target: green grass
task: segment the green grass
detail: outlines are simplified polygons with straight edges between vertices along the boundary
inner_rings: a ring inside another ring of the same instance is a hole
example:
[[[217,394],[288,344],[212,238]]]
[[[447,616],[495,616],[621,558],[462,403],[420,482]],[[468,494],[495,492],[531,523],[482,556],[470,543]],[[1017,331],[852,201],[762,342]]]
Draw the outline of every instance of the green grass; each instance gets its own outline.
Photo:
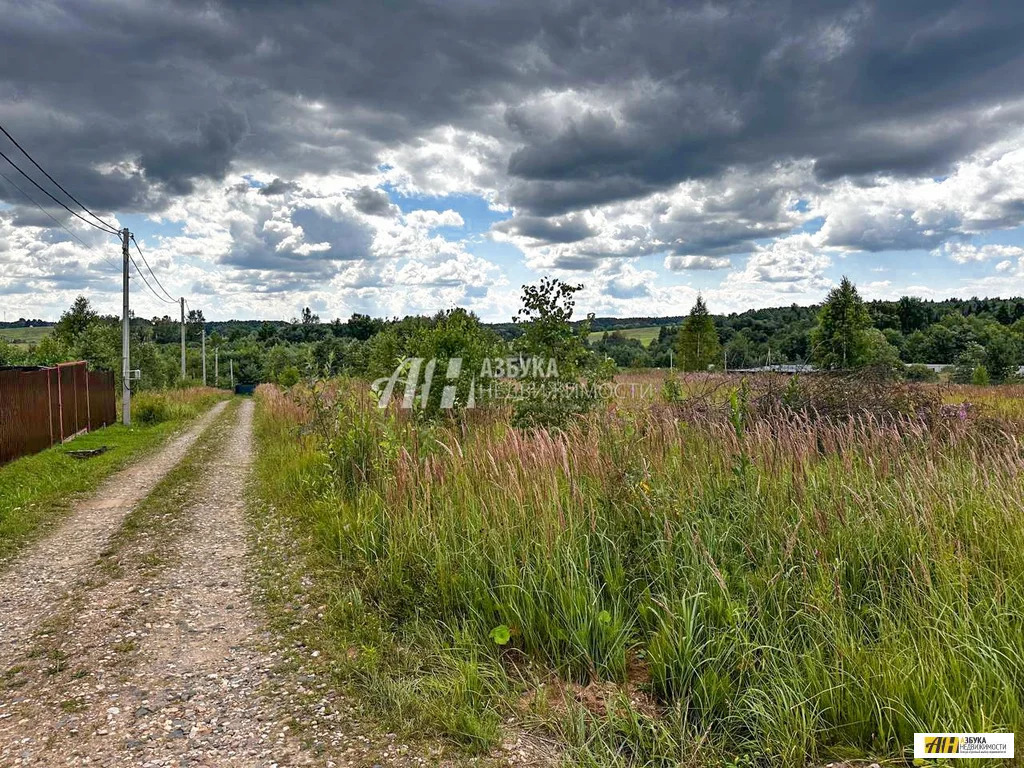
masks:
[[[254,497],[251,501],[254,549],[260,554],[259,589],[261,600],[275,629],[286,636],[289,646],[318,650],[322,666],[343,689],[355,695],[362,722],[378,723],[423,751],[441,749],[447,763],[471,755],[475,766],[486,752],[496,746],[501,735],[501,716],[493,704],[494,698],[513,694],[506,676],[486,669],[475,642],[450,641],[445,631],[439,631],[429,621],[397,631],[366,603],[351,577],[351,564],[339,561],[333,548],[324,544],[334,520],[322,516],[319,501],[316,510],[303,509],[298,498],[327,500],[318,493],[323,481],[317,469],[323,460],[308,441],[296,438],[295,421],[271,410],[263,397],[258,402],[255,425],[257,441]],[[325,606],[310,620],[304,620],[303,606]],[[437,747],[433,740],[445,736],[450,743]],[[276,406],[288,407],[279,397]],[[264,386],[263,396],[273,391]]]
[[[560,436],[512,430],[501,414],[482,414],[449,428],[403,420],[369,405],[363,389],[342,387],[320,412],[319,428],[301,438],[305,409],[267,388],[258,395],[259,478],[262,495],[309,545],[309,577],[323,605],[319,627],[337,673],[384,718],[407,732],[436,732],[477,751],[493,748],[507,719],[557,738],[572,762],[588,765],[808,765],[843,759],[904,761],[915,731],[1020,731],[1024,725],[1024,549],[1024,484],[1016,438],[1023,425],[953,417],[928,427],[912,419],[815,421],[784,416],[684,419],[663,404],[601,410]]]
[[[8,341],[12,343],[31,344],[36,344],[52,332],[52,326],[44,327],[10,328],[0,328],[0,338]]]
[[[181,393],[167,395],[173,402],[173,419],[150,425],[140,425],[129,428],[117,424],[86,434],[64,444],[30,456],[23,457],[0,467],[0,567],[29,542],[43,533],[67,512],[76,498],[93,490],[111,474],[153,452],[185,424],[224,396],[197,392],[191,396],[189,407],[182,404],[187,396]],[[75,459],[65,455],[68,450],[88,450],[103,446],[110,448],[107,452],[88,459]],[[160,397],[147,393],[148,398]]]
[[[645,347],[649,345],[658,338],[661,328],[660,326],[650,326],[646,327],[619,330],[618,332],[627,338],[638,339]],[[604,331],[590,333],[588,338],[592,343],[600,340],[604,333]]]

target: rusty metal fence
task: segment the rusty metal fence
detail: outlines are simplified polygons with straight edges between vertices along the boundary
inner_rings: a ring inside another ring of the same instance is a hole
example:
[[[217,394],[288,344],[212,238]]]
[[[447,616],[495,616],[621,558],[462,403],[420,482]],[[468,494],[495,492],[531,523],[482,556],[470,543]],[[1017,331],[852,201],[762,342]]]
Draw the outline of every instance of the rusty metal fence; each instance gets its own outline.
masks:
[[[117,420],[113,372],[89,371],[85,362],[73,362],[45,368],[0,368],[0,464],[68,440],[82,433],[113,423]]]

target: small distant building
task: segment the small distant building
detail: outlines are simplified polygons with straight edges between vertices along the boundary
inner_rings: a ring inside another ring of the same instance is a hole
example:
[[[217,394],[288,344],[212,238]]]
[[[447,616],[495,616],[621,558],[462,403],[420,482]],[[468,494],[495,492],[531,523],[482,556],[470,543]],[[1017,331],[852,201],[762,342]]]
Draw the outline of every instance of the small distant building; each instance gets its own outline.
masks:
[[[768,372],[788,374],[796,374],[811,373],[815,371],[815,367],[809,364],[774,364],[765,366],[746,368],[730,369],[730,372],[747,373],[757,373]]]

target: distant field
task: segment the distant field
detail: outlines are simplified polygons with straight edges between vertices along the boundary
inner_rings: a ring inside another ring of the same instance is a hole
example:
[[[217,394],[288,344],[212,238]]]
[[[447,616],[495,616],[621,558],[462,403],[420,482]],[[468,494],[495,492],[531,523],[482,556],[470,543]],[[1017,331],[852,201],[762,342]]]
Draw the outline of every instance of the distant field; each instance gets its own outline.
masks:
[[[52,327],[45,327],[11,328],[0,328],[0,337],[12,343],[37,343],[51,332]]]
[[[640,328],[628,329],[624,329],[617,331],[627,338],[634,338],[639,340],[645,347],[650,345],[653,341],[657,339],[660,331],[660,326],[649,326]],[[605,331],[598,331],[590,334],[588,339],[592,342],[599,341]]]

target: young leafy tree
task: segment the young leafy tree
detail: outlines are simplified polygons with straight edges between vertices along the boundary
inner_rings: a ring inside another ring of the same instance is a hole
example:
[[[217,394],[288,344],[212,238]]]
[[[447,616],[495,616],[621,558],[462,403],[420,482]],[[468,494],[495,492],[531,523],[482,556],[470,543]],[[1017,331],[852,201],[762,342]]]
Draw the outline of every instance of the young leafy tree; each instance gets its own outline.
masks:
[[[949,379],[954,383],[963,384],[971,383],[975,372],[983,363],[985,352],[984,347],[976,343],[971,343],[957,358]]]
[[[21,361],[21,355],[13,344],[8,343],[5,339],[0,338],[0,366],[9,365],[14,365]]]
[[[984,355],[983,364],[991,380],[997,382],[1003,382],[1015,374],[1021,358],[1020,351],[1020,344],[1013,334],[1006,330],[1001,326],[996,325],[990,332]]]
[[[98,315],[92,308],[88,298],[81,294],[75,300],[71,308],[62,314],[53,331],[54,336],[60,341],[66,344],[73,344],[86,330],[93,321],[97,319]]]
[[[186,317],[186,334],[187,340],[192,341],[201,340],[202,330],[205,325],[205,319],[202,310],[198,310],[190,309]]]
[[[716,329],[702,296],[698,295],[696,302],[680,329],[677,341],[677,348],[680,369],[687,371],[702,371],[720,363],[722,359],[721,347]]]
[[[863,364],[871,367],[887,377],[898,378],[904,375],[904,366],[900,359],[898,349],[887,340],[886,334],[876,328],[869,328],[866,332],[866,343]]]
[[[586,345],[589,329],[589,319],[576,329],[572,327],[571,321],[575,305],[574,295],[583,285],[573,285],[554,278],[545,277],[536,285],[523,285],[522,306],[513,322],[523,324],[524,332],[515,342],[515,350],[524,355],[555,359],[561,375],[574,376],[583,368],[590,354]]]
[[[870,338],[868,331],[871,327],[870,316],[853,283],[844,275],[839,286],[831,291],[819,314],[818,323],[811,333],[812,361],[821,369],[838,370],[860,367],[869,363]]]
[[[571,321],[575,305],[574,294],[583,287],[545,277],[536,285],[523,285],[522,306],[513,322],[522,323],[523,333],[513,342],[513,350],[524,358],[541,360],[542,376],[534,373],[519,378],[534,392],[516,403],[514,422],[519,427],[562,428],[572,420],[590,409],[596,401],[594,386],[610,378],[615,363],[591,353],[586,344],[592,317],[574,328]],[[557,367],[557,376],[548,376],[549,364],[553,361]]]

